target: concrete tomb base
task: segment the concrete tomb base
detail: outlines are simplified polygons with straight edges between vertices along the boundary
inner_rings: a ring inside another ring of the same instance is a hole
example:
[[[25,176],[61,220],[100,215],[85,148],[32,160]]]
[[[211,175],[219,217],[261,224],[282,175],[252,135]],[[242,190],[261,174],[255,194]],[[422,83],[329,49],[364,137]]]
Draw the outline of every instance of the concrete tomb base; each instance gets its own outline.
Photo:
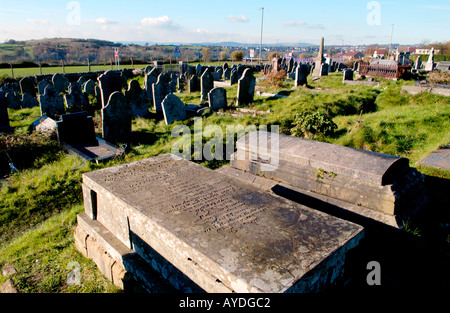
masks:
[[[243,181],[168,154],[83,174],[83,189],[85,213],[78,215],[78,225],[75,231],[76,245],[81,252],[95,261],[102,272],[115,284],[124,288],[129,281],[137,281],[147,292],[169,292],[175,290],[186,292],[227,292],[254,293],[313,292],[320,291],[336,282],[342,275],[347,251],[358,245],[364,234],[363,227],[318,211],[278,196]]]

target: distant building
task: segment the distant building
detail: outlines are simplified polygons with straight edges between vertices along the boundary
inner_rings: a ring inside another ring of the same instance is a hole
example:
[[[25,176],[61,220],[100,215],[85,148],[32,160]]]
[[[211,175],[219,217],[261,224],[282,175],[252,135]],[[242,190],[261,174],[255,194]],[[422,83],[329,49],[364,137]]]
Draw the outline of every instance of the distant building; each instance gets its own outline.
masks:
[[[413,54],[417,52],[415,51],[420,48],[417,47],[415,46],[398,46],[397,48],[397,52],[409,52]]]
[[[431,50],[432,49],[421,48],[419,48],[415,50],[415,54],[425,55],[429,55]],[[435,50],[435,54],[440,54],[440,50]]]
[[[343,56],[344,60],[361,60],[364,56],[364,54],[358,51],[347,51]]]

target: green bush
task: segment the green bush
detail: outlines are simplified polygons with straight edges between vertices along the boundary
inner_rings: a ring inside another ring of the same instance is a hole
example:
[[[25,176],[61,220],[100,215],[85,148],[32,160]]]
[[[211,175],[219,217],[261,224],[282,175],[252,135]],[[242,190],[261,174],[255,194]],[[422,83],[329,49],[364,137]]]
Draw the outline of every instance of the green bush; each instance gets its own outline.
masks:
[[[294,120],[294,126],[291,130],[291,134],[298,137],[314,138],[318,135],[330,136],[334,134],[335,130],[337,129],[337,125],[336,125],[328,114],[319,112],[319,111],[313,113],[305,111],[306,112],[297,113]]]

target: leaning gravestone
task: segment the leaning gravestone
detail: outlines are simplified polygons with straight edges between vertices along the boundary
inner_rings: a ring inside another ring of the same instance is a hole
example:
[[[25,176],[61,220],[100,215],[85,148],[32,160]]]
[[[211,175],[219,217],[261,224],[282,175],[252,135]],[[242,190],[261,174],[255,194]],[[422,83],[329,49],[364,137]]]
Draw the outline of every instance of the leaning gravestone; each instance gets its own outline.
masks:
[[[87,110],[89,105],[86,95],[82,92],[81,84],[78,82],[74,82],[69,84],[68,93],[64,96],[65,98],[66,106],[69,112],[79,112]]]
[[[122,89],[122,81],[121,77],[119,73],[114,71],[107,71],[99,77],[98,78],[99,83],[99,87],[101,91],[101,100],[102,108],[103,108],[107,105],[109,98],[111,94],[117,91],[121,91]]]
[[[50,85],[45,88],[44,94],[39,96],[40,107],[41,115],[46,115],[54,119],[57,119],[56,116],[61,115],[65,113],[64,99],[63,97],[54,86]]]
[[[168,283],[181,292],[246,293],[318,292],[326,289],[342,277],[347,252],[358,245],[364,234],[363,227],[277,196],[234,178],[219,173],[192,162],[166,154],[159,156],[83,174],[83,192],[85,211],[77,216],[78,225],[75,231],[75,245],[84,255],[88,255],[97,263],[100,270],[119,286],[126,282],[120,278],[128,277],[140,282],[147,290],[158,291],[162,287],[155,282]],[[143,272],[159,272],[157,279],[150,279]]]
[[[53,75],[52,80],[53,85],[59,94],[59,92],[65,92],[67,89],[69,85],[69,80],[65,75],[58,73],[57,73]]]
[[[3,91],[0,90],[0,132],[5,131],[9,131],[10,129],[10,125],[8,113],[7,106],[5,99],[5,95]]]
[[[141,89],[139,82],[136,80],[131,80],[125,94],[126,99],[130,106],[131,110],[133,116],[138,117],[146,117],[149,113],[148,101],[147,100],[146,91]]]
[[[216,111],[220,109],[226,108],[227,104],[227,102],[226,89],[221,87],[217,87],[213,89],[208,93],[209,106],[211,110]]]
[[[19,82],[20,88],[22,95],[26,93],[28,93],[32,95],[34,98],[36,95],[36,90],[34,82],[34,79],[31,77],[23,77]]]
[[[171,87],[170,83],[171,81],[170,76],[168,73],[164,72],[158,76],[158,78],[157,82],[152,85],[153,101],[154,108],[156,113],[162,113],[162,109],[161,104],[167,95],[171,93]]]
[[[184,104],[177,96],[172,93],[171,93],[166,96],[162,103],[162,108],[165,121],[166,125],[169,125],[177,121],[181,121],[185,119],[186,119],[186,113],[185,109]]]
[[[23,108],[32,108],[38,106],[39,104],[36,98],[30,93],[27,92],[22,95],[21,106]]]
[[[200,81],[201,89],[201,102],[205,102],[207,100],[208,94],[214,87],[214,79],[210,71],[209,70],[205,70],[205,71],[201,77]]]
[[[131,139],[132,119],[131,109],[129,105],[126,100],[125,96],[121,92],[117,91],[111,94],[109,100],[107,104],[102,110],[103,139],[109,142],[121,141],[122,142],[127,142]]]
[[[249,104],[253,103],[254,97],[255,88],[256,84],[256,80],[253,74],[251,69],[246,69],[243,73],[241,79],[240,78],[238,82],[237,101],[237,105],[244,104]]]

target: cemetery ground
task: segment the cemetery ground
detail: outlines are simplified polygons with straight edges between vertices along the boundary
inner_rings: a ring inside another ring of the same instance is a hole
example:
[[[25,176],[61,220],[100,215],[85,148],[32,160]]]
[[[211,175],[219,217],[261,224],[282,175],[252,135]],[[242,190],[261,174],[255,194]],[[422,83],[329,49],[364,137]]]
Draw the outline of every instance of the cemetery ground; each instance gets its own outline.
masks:
[[[226,135],[226,125],[280,125],[280,132],[302,134],[311,139],[405,157],[410,160],[410,165],[426,175],[425,183],[432,201],[416,218],[410,220],[401,231],[372,226],[371,235],[364,239],[368,244],[361,247],[348,269],[353,279],[343,290],[371,290],[366,281],[366,264],[371,261],[379,261],[382,271],[382,288],[396,288],[439,289],[448,288],[448,272],[450,256],[450,221],[448,192],[450,185],[450,171],[433,169],[416,163],[428,154],[450,143],[450,98],[427,93],[411,95],[401,93],[401,85],[413,85],[413,81],[392,81],[381,79],[377,86],[354,86],[342,84],[342,74],[333,73],[316,81],[309,81],[307,87],[293,88],[293,81],[287,81],[276,86],[259,79],[256,89],[268,94],[282,95],[286,97],[256,95],[251,110],[270,112],[265,114],[238,112],[234,107],[214,113],[206,111],[201,118],[203,126],[219,125]],[[109,283],[97,269],[95,263],[77,252],[74,245],[73,228],[76,224],[76,215],[84,211],[81,189],[81,174],[94,170],[134,161],[170,152],[175,141],[171,133],[174,126],[184,124],[194,130],[194,118],[166,126],[162,116],[157,116],[151,107],[150,117],[133,119],[131,151],[122,157],[103,164],[90,163],[63,151],[54,135],[30,134],[29,125],[40,116],[39,107],[9,111],[10,122],[16,134],[1,137],[0,149],[8,148],[8,156],[19,171],[2,180],[0,195],[0,266],[13,265],[18,272],[11,277],[17,290],[24,293],[103,292],[121,292],[118,288]],[[323,113],[332,118],[337,127],[331,134],[326,135],[305,129],[295,115],[303,111]],[[175,93],[186,104],[200,104],[200,92],[188,93]],[[210,160],[195,161],[213,170],[228,165],[227,161]],[[237,85],[226,87],[228,104],[236,102]],[[74,271],[81,277],[81,284],[69,285],[66,277]],[[100,112],[94,118],[97,133],[100,137]],[[10,277],[0,276],[0,286]],[[209,138],[203,138],[204,145]]]

